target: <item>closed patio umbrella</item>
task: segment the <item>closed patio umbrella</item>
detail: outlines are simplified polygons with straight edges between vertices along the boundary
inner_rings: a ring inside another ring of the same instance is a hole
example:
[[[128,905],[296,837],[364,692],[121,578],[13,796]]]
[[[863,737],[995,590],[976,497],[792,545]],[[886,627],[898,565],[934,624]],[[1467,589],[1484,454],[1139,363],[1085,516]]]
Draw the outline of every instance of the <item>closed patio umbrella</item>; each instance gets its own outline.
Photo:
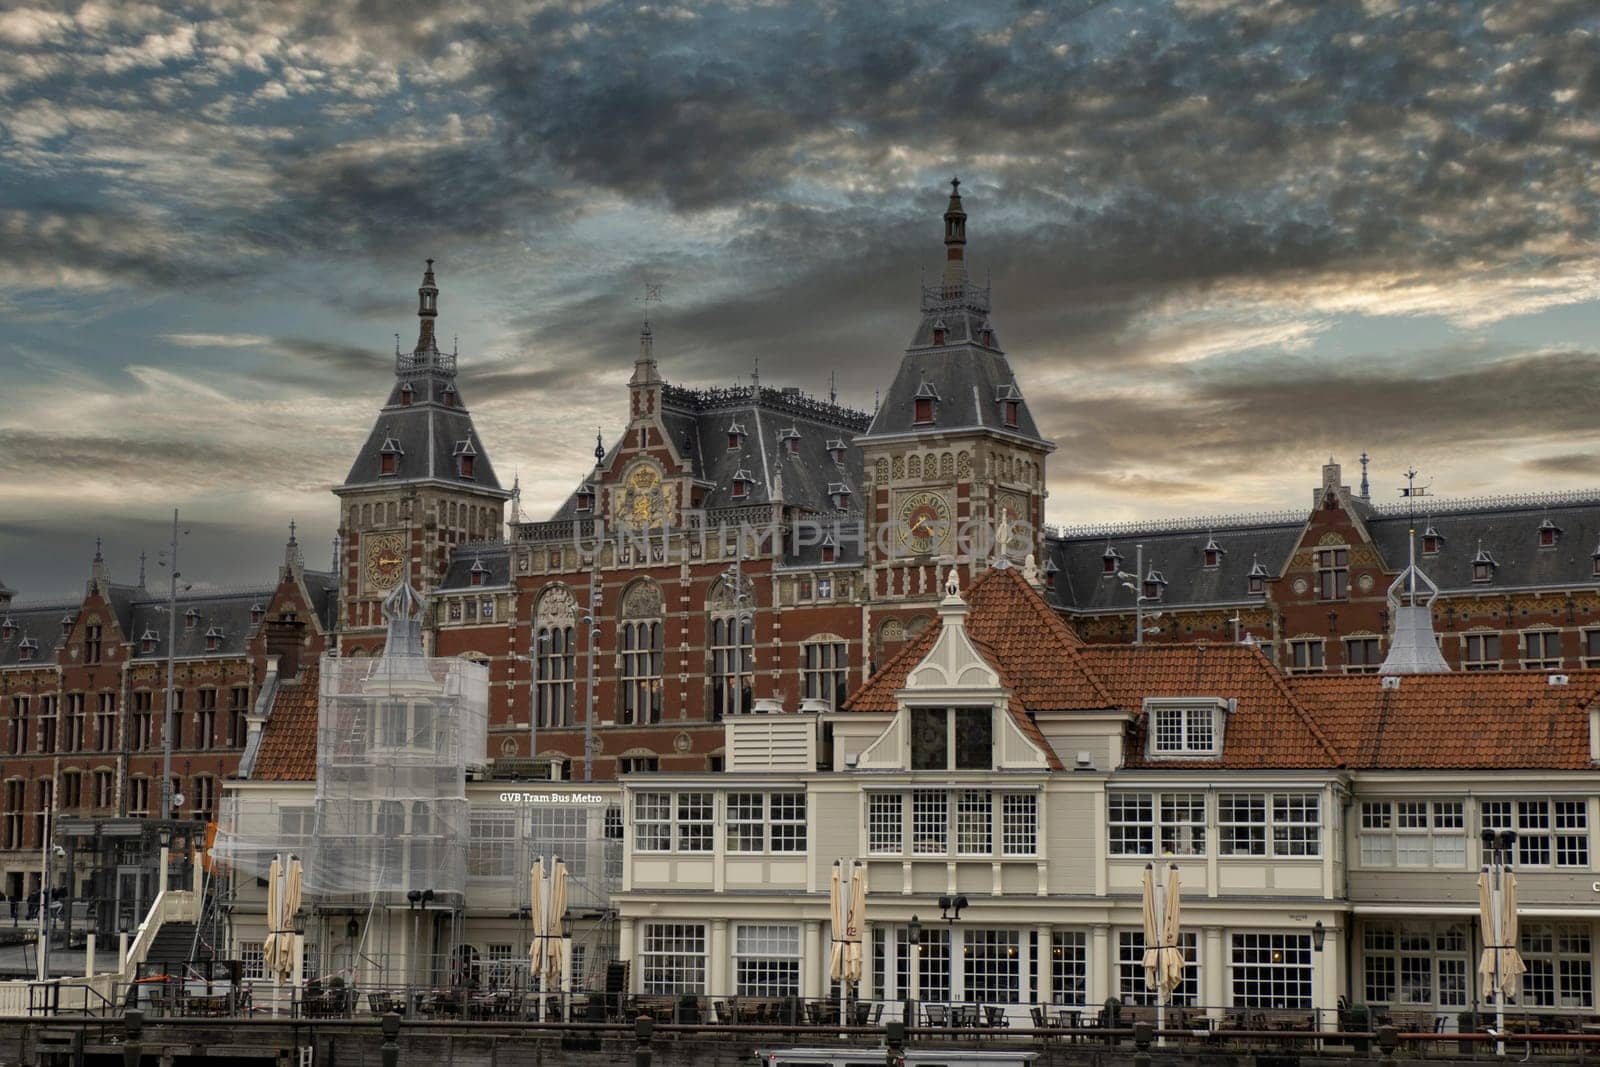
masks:
[[[547,953],[545,970],[551,988],[559,990],[563,971],[563,959],[564,939],[561,932],[562,920],[567,908],[568,886],[568,871],[564,862],[557,858],[553,862],[550,878],[549,909],[545,925]]]
[[[1516,879],[1512,872],[1505,871],[1501,885],[1497,928],[1492,874],[1486,869],[1479,875],[1480,931],[1485,947],[1480,957],[1479,971],[1483,988],[1495,990],[1497,1003],[1516,995],[1521,976],[1527,970],[1517,948],[1518,930]]]
[[[1169,1001],[1184,980],[1185,959],[1179,946],[1181,927],[1181,882],[1179,868],[1175,863],[1169,867],[1162,931],[1161,989]]]
[[[843,894],[840,861],[836,860],[832,868],[830,887],[831,950],[829,968],[830,979],[834,981],[842,981],[845,974],[845,950],[846,914]]]
[[[283,873],[282,856],[274,856],[269,866],[265,917],[268,930],[263,945],[263,964],[265,972],[276,979],[280,972],[279,957],[287,953],[282,944],[283,935],[279,933],[280,926],[279,919],[282,912]]]
[[[1142,876],[1142,897],[1141,901],[1144,950],[1142,961],[1147,989],[1159,993],[1162,984],[1161,959],[1162,932],[1156,906],[1153,865],[1147,864]]]
[[[539,977],[543,969],[545,932],[543,907],[545,874],[543,856],[537,857],[530,871],[530,936],[529,961],[530,989],[533,980]]]
[[[846,926],[846,942],[845,979],[859,985],[863,975],[863,938],[867,890],[867,880],[865,867],[858,864],[854,869],[851,880]]]

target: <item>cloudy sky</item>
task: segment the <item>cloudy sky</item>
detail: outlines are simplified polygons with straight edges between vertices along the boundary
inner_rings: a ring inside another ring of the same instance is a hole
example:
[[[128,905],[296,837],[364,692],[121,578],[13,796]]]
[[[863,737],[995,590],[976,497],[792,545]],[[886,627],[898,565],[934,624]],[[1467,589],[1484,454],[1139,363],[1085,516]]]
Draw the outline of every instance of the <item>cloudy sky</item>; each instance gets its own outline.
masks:
[[[1037,417],[1061,447],[1051,463],[1050,520],[1060,523],[1304,506],[1325,457],[1372,453],[1375,493],[1389,494],[1412,463],[1446,496],[1600,485],[1600,254],[1595,243],[1600,173],[1600,15],[1592,0],[1367,0],[871,3],[366,0],[221,0],[169,6],[126,1],[0,10],[0,581],[33,597],[80,583],[98,533],[117,576],[130,579],[176,505],[186,516],[187,576],[222,585],[271,577],[292,515],[313,563],[325,565],[336,516],[328,487],[341,480],[388,387],[395,332],[411,342],[421,259],[438,259],[443,337],[459,336],[464,393],[500,472],[520,472],[528,513],[546,513],[588,465],[594,425],[611,434],[622,419],[645,282],[662,285],[656,351],[670,380],[729,385],[759,362],[763,381],[825,392],[834,372],[842,398],[869,409],[915,326],[919,269],[938,270],[945,182],[961,175],[975,270],[993,272],[995,323]]]

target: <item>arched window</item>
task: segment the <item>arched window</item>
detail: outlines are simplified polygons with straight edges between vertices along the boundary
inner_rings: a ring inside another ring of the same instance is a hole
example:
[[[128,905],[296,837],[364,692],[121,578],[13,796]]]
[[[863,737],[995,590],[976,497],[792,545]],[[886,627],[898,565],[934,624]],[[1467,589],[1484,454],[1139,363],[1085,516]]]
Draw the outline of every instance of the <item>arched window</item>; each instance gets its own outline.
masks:
[[[720,720],[729,712],[750,710],[753,697],[754,665],[754,589],[750,578],[746,574],[742,579],[742,594],[730,576],[719,579],[708,598],[710,668],[707,675],[711,686],[710,708],[713,719]]]
[[[649,581],[640,581],[631,586],[623,596],[619,633],[621,700],[621,723],[631,725],[660,722],[662,711],[663,618],[662,597],[659,587]]]
[[[576,646],[575,637],[578,606],[571,592],[563,586],[552,586],[539,597],[534,623],[535,699],[539,727],[570,726],[574,723]]]

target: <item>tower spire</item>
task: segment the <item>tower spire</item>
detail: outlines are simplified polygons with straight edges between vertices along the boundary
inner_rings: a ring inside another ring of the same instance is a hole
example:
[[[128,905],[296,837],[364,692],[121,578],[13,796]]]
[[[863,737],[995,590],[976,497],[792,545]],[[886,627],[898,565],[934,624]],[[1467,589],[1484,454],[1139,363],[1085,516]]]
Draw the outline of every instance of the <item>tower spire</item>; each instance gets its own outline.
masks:
[[[1369,456],[1364,450],[1359,458],[1362,470],[1360,486],[1360,497],[1364,500],[1370,500],[1370,489],[1368,475]]]
[[[415,351],[418,355],[437,352],[437,344],[435,336],[435,321],[438,313],[437,308],[438,290],[433,269],[434,260],[428,257],[422,282],[418,290],[419,298],[418,316],[420,321],[418,342]]]
[[[951,181],[951,193],[944,217],[945,231],[946,261],[943,274],[943,285],[948,290],[963,287],[967,281],[966,265],[964,260],[966,240],[965,226],[966,218],[959,192],[960,180],[953,177]]]

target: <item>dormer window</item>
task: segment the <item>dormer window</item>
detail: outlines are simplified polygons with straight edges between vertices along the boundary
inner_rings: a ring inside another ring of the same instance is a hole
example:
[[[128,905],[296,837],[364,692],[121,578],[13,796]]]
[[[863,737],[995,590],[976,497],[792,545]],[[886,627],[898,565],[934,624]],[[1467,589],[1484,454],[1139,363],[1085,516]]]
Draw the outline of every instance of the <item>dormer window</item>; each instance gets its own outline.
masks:
[[[1014,382],[1008,382],[996,390],[995,399],[999,406],[1002,422],[1008,429],[1017,427],[1020,417],[1021,394],[1017,389]]]
[[[837,465],[844,466],[846,459],[846,446],[843,440],[839,439],[827,441],[827,450],[831,461]]]
[[[1477,553],[1472,561],[1472,581],[1476,583],[1486,583],[1492,580],[1494,569],[1498,566],[1491,554],[1484,549],[1480,540]]]
[[[400,405],[404,407],[412,406],[414,395],[414,390],[412,384],[408,382],[402,386],[400,393]]]
[[[734,499],[746,499],[753,480],[747,470],[741,468],[735,472],[732,481],[732,495]]]
[[[1600,547],[1597,547],[1595,551],[1592,555],[1592,561],[1593,573],[1596,577],[1600,577]],[[0,640],[7,639],[4,630],[0,628]]]
[[[17,629],[12,619],[9,615],[0,620],[0,642],[9,642],[15,634]]]
[[[978,334],[979,343],[985,347],[995,348],[994,336],[994,332],[989,322],[985,321],[979,329]]]
[[[1559,540],[1561,529],[1551,519],[1547,518],[1541,524],[1538,531],[1540,547],[1554,547]]]
[[[824,563],[834,563],[836,560],[836,545],[834,540],[831,535],[827,535],[821,545],[821,561]]]
[[[75,622],[75,616],[70,613],[62,617],[61,624],[62,634],[65,637],[70,635]]]
[[[487,570],[484,566],[481,560],[475,560],[469,572],[469,581],[472,586],[481,586],[485,584]]]
[[[1217,699],[1179,699],[1150,699],[1145,702],[1148,729],[1147,754],[1153,758],[1212,757],[1220,754],[1227,704]]]
[[[457,464],[459,477],[471,480],[474,476],[476,450],[470,440],[463,440],[455,444],[453,452]]]
[[[1248,594],[1254,596],[1263,596],[1266,592],[1266,583],[1269,575],[1265,567],[1257,560],[1253,559],[1251,568],[1247,575],[1248,587]]]
[[[800,446],[800,434],[796,429],[791,427],[783,431],[779,436],[785,456],[799,456]]]
[[[196,628],[200,616],[198,610],[191,607],[185,614],[185,630],[188,631]]]
[[[386,437],[380,449],[380,476],[392,476],[398,473],[398,460],[404,454],[397,440],[392,437]]]
[[[1003,405],[1003,415],[1005,427],[1014,428],[1018,425],[1020,408],[1020,403],[1015,400],[1006,400]]]
[[[452,383],[445,386],[442,395],[442,400],[445,407],[449,408],[453,408],[457,406],[457,393]]]
[[[147,655],[153,654],[157,649],[159,645],[159,639],[157,634],[153,628],[148,628],[141,634],[140,641],[140,654]]]
[[[932,344],[937,346],[947,344],[948,329],[943,320],[937,320],[932,327]]]
[[[1203,568],[1208,569],[1215,569],[1220,566],[1225,551],[1215,542],[1214,538],[1209,538],[1203,549]]]
[[[224,634],[222,630],[215,626],[211,626],[207,631],[205,635],[205,650],[208,652],[215,652],[221,649]]]
[[[259,624],[264,617],[264,606],[258,602],[252,605],[250,612],[250,618],[252,625]]]
[[[940,397],[932,384],[923,379],[914,397],[914,422],[919,425],[932,424],[935,420],[936,404]]]
[[[829,494],[836,511],[849,511],[852,492],[851,487],[845,483],[830,483],[828,489]]]
[[[1163,594],[1164,587],[1168,584],[1161,573],[1152,567],[1148,571],[1142,583],[1143,591],[1143,597],[1148,600],[1160,599]]]
[[[586,484],[577,491],[575,507],[578,512],[589,512],[593,510],[594,496],[594,489]]]
[[[18,645],[18,658],[20,662],[30,662],[36,658],[38,650],[38,644],[36,640],[30,637],[24,637]]]
[[[1112,545],[1108,544],[1102,556],[1103,572],[1104,576],[1113,576],[1118,573],[1123,557]]]
[[[1423,532],[1421,540],[1421,548],[1423,556],[1432,556],[1438,553],[1444,539],[1431,524]]]
[[[736,422],[732,422],[728,428],[728,450],[736,450],[742,448],[746,432],[743,426]]]

